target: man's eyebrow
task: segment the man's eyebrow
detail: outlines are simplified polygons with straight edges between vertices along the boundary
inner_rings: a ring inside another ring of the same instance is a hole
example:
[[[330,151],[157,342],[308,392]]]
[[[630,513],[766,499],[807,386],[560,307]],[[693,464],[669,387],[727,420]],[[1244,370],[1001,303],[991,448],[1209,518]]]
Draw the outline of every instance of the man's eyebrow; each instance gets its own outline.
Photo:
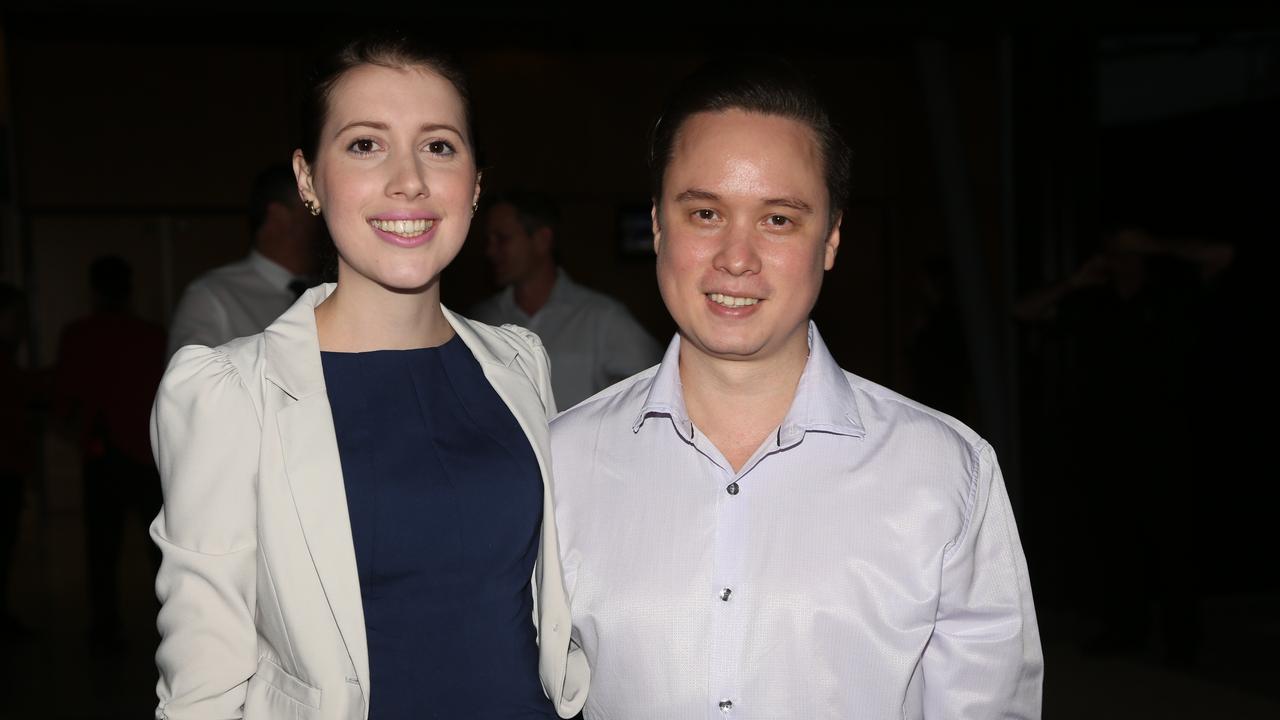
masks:
[[[678,203],[690,200],[695,200],[716,201],[720,199],[718,195],[709,191],[696,188],[691,188],[676,195],[675,199]]]
[[[789,197],[783,197],[781,198],[765,198],[764,204],[770,206],[778,206],[790,208],[810,215],[814,212],[811,206],[799,198]]]

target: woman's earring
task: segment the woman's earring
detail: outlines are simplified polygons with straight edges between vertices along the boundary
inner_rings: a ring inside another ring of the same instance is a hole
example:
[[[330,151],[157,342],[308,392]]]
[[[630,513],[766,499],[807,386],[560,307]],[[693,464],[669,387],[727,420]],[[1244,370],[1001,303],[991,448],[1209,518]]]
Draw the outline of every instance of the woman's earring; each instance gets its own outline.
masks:
[[[321,211],[319,205],[314,201],[310,199],[304,199],[303,202],[304,207],[309,211],[311,215],[316,216],[320,215]]]
[[[478,209],[478,202],[474,202],[473,204],[472,211],[473,216],[477,213]]]

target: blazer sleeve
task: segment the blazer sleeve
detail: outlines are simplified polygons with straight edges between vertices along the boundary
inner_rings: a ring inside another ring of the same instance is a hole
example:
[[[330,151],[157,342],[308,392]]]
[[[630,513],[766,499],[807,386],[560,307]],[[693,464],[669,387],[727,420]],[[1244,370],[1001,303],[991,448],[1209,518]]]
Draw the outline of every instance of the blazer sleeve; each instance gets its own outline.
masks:
[[[231,360],[220,350],[191,345],[176,353],[162,382],[152,410],[151,433],[153,451],[162,481],[164,504],[151,526],[151,535],[163,555],[155,586],[161,605],[157,622],[161,638],[156,657],[159,673],[157,718],[242,718],[247,682],[256,669],[255,590],[256,568],[256,493],[261,419],[246,386]]]
[[[1040,718],[1043,660],[1027,567],[999,465],[990,446],[984,443],[976,450],[969,516],[965,530],[943,560],[940,595],[934,632],[927,645],[921,662],[924,675],[924,717],[929,718],[993,718],[1028,720]]]

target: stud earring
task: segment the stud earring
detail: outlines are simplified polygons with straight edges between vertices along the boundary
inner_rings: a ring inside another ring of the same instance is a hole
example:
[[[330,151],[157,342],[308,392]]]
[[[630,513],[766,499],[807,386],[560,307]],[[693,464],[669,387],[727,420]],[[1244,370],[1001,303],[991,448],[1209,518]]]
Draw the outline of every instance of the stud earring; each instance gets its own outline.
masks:
[[[478,209],[478,202],[474,202],[473,204],[472,211],[473,216],[477,213]]]
[[[304,199],[303,202],[304,207],[309,211],[311,215],[316,216],[320,215],[321,211],[320,207],[315,201],[308,199]]]

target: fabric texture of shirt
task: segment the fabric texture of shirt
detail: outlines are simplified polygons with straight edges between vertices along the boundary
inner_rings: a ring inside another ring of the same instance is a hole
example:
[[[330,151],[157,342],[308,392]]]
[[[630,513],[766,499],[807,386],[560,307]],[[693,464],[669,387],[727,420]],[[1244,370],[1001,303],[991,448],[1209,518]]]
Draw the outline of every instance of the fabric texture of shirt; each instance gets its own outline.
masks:
[[[1002,477],[991,446],[959,422],[839,368],[811,322],[810,354],[785,419],[737,473],[687,416],[678,369],[679,336],[671,342],[662,363],[560,415],[551,423],[556,510],[576,641],[584,648],[593,672],[585,713],[587,720],[634,718],[1039,718],[1043,662],[1028,573]]]
[[[438,348],[321,354],[340,455],[364,612],[372,682],[369,720],[466,717],[550,719],[558,717],[540,685],[530,582],[538,552],[543,493],[540,470],[527,437],[458,336]]]
[[[656,364],[661,357],[661,348],[618,300],[573,282],[563,270],[558,270],[555,284],[548,302],[531,317],[524,312],[515,301],[513,288],[509,287],[472,309],[470,317],[495,326],[508,323],[525,327],[541,337],[550,359],[553,390],[558,407],[568,408],[620,380]]]
[[[186,289],[175,310],[170,328],[168,352],[170,356],[179,348],[188,345],[203,345],[214,347],[233,339],[261,332],[294,303],[298,296],[289,286],[296,279],[287,269],[254,250],[244,259],[212,270],[193,281]]]

